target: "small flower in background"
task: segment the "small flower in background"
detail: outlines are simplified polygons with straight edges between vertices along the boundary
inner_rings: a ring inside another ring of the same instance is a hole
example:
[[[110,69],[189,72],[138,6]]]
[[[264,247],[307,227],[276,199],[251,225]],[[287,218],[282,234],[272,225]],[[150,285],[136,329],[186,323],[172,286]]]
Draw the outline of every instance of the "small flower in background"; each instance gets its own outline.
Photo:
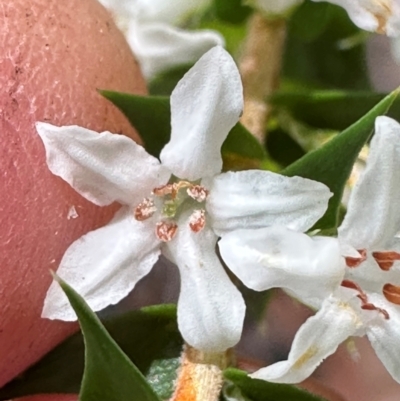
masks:
[[[113,13],[120,27],[124,31],[127,40],[140,63],[143,73],[147,79],[151,79],[157,74],[177,66],[196,62],[202,55],[216,45],[224,45],[224,37],[215,31],[207,30],[200,30],[192,31],[184,29],[184,25],[191,16],[203,10],[210,5],[211,0],[118,0],[100,0],[101,3]]]
[[[396,37],[400,35],[400,0],[311,0],[317,2],[328,2],[344,8],[355,25],[364,30],[387,35],[391,37]],[[248,3],[268,16],[279,16],[283,17],[287,15],[304,1],[302,0],[248,0]]]
[[[355,25],[364,30],[378,33],[393,37],[400,35],[400,0],[328,0],[330,3],[335,4],[344,8]],[[318,2],[327,0],[313,0]]]
[[[339,230],[338,238],[346,264],[345,271],[339,263],[335,272],[343,271],[341,283],[334,291],[326,292],[325,297],[321,297],[319,311],[305,322],[296,335],[288,359],[262,369],[254,373],[252,377],[274,382],[291,383],[301,382],[311,374],[324,359],[335,352],[338,346],[350,336],[362,336],[366,334],[380,359],[394,379],[400,382],[400,372],[398,363],[400,352],[398,337],[400,330],[400,274],[397,263],[400,259],[400,244],[397,235],[400,225],[400,188],[398,184],[400,180],[400,125],[395,121],[387,117],[379,117],[376,121],[376,132],[372,140],[366,169],[351,194],[346,216]],[[311,292],[313,287],[320,285],[320,275],[317,271],[314,277],[310,275],[308,285]],[[300,292],[294,291],[299,299],[309,304],[309,300],[300,285]],[[315,251],[315,261],[320,261],[321,255]]]
[[[221,351],[233,346],[240,338],[244,316],[245,307],[241,294],[229,279],[215,252],[218,236],[238,229],[263,227],[273,224],[281,224],[301,231],[309,228],[324,214],[331,193],[324,184],[298,177],[285,177],[266,171],[254,170],[220,174],[222,166],[221,147],[231,128],[237,123],[243,107],[242,87],[238,70],[231,56],[220,47],[216,47],[203,56],[178,84],[171,96],[171,139],[160,154],[161,164],[141,147],[126,137],[105,132],[100,134],[78,127],[56,127],[42,123],[37,123],[37,129],[45,145],[48,165],[53,173],[62,177],[82,195],[97,205],[106,205],[116,201],[125,205],[108,225],[87,234],[72,244],[65,254],[57,273],[80,293],[95,311],[116,303],[128,294],[139,280],[149,272],[162,252],[179,267],[181,277],[181,287],[178,305],[178,323],[184,339],[195,348],[207,351]],[[75,320],[75,315],[59,286],[53,282],[45,301],[43,316],[66,320]]]

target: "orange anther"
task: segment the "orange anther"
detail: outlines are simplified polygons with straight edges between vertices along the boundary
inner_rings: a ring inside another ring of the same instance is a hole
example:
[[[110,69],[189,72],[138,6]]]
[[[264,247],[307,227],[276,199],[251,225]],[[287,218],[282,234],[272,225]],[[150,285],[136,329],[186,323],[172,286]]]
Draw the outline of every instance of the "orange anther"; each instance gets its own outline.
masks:
[[[190,217],[189,221],[189,225],[192,231],[196,233],[201,231],[204,227],[206,222],[205,215],[205,211],[203,210],[195,210]]]
[[[178,227],[176,223],[172,222],[165,221],[161,221],[156,224],[156,235],[160,240],[164,242],[168,242],[172,240],[175,236],[177,232]]]
[[[400,254],[394,251],[384,251],[380,252],[373,252],[372,255],[381,269],[385,271],[386,271],[390,270],[394,263],[394,261],[400,260]]]
[[[350,268],[355,268],[357,267],[363,262],[367,259],[367,253],[366,249],[359,249],[361,250],[356,250],[359,252],[360,256],[358,257],[351,257],[349,256],[345,257],[346,265]]]
[[[394,304],[399,305],[400,305],[400,287],[390,284],[385,284],[383,288],[383,294],[388,301]]]

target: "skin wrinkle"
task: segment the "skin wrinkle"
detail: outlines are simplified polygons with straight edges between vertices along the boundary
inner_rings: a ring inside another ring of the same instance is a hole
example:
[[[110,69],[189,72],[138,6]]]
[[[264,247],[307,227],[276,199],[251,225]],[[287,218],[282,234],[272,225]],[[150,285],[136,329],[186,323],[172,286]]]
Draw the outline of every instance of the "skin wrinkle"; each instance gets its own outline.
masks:
[[[10,380],[39,358],[72,331],[76,329],[76,325],[48,321],[40,318],[43,299],[51,281],[48,269],[55,269],[68,245],[87,231],[103,225],[111,218],[117,206],[100,209],[84,199],[59,178],[52,175],[46,165],[43,145],[34,128],[35,121],[48,121],[56,125],[76,124],[98,131],[107,130],[126,134],[137,140],[137,136],[120,112],[96,92],[97,87],[145,95],[146,90],[136,62],[122,36],[103,7],[94,0],[72,0],[66,3],[53,0],[31,0],[28,7],[25,0],[1,0],[0,5],[0,86],[2,90],[0,98],[0,132],[4,141],[0,151],[1,174],[0,213],[0,253],[1,257],[0,292],[1,299],[0,322],[0,386]],[[72,204],[79,210],[79,218],[67,220],[67,213]]]

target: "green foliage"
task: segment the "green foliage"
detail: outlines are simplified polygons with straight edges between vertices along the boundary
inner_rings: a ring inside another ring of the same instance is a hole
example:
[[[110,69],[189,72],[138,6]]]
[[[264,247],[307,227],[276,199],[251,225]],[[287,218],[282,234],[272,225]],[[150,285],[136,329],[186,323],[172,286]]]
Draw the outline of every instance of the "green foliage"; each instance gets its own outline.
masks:
[[[101,323],[97,316],[92,312],[84,300],[70,287],[60,279],[57,279],[78,317],[83,335],[85,346],[85,367],[79,397],[80,401],[130,401],[134,396],[136,401],[159,401],[159,398],[148,384],[145,378],[139,370],[126,355],[112,338]]]
[[[101,94],[111,101],[122,111],[132,124],[138,131],[144,142],[146,150],[151,154],[158,157],[165,144],[169,141],[170,135],[170,105],[168,97],[154,96],[140,96],[109,91],[101,91]],[[239,123],[230,132],[222,148],[222,155],[229,157],[235,156],[239,159],[249,159],[255,162],[259,162],[265,158],[265,151],[255,138]]]
[[[222,21],[234,24],[239,24],[245,21],[252,11],[250,7],[243,5],[243,0],[214,0],[214,6],[217,17]]]
[[[270,383],[265,381],[252,379],[243,371],[235,369],[227,369],[224,373],[225,378],[234,384],[240,391],[246,401],[283,401],[281,400],[290,401],[324,401],[324,399],[316,396],[308,392],[291,385]]]
[[[298,120],[304,122],[313,127],[338,130],[343,130],[361,118],[376,104],[387,95],[365,91],[319,90],[310,90],[308,91],[278,92],[271,97],[270,102],[276,106],[285,108]],[[395,101],[388,114],[388,115],[400,121],[400,101]]]
[[[354,163],[362,147],[370,137],[376,117],[386,113],[398,95],[398,89],[387,96],[363,117],[347,129],[320,148],[307,154],[284,170],[283,174],[290,176],[296,175],[319,181],[326,184],[330,188],[334,195],[330,200],[328,210],[321,220],[316,224],[315,228],[326,229],[337,227],[339,207],[345,184],[349,176]]]
[[[182,340],[176,325],[176,309],[174,305],[162,305],[144,308],[138,311],[133,311],[109,318],[103,320],[104,325],[115,341],[146,377],[147,381],[162,400],[168,400],[173,392],[173,384],[176,377],[176,370],[179,365],[179,359],[182,347]],[[84,370],[84,343],[82,333],[77,333],[55,348],[25,372],[0,390],[0,400],[6,400],[41,393],[78,393]]]
[[[365,47],[363,34],[349,19],[346,11],[339,7],[331,4],[325,4],[322,8],[322,4],[307,1],[300,6],[290,20],[284,62],[283,73],[284,77],[310,85],[325,88],[336,88],[365,90],[369,89],[369,81],[365,64]],[[321,23],[315,24],[319,19]]]
[[[305,43],[315,40],[324,32],[332,14],[331,11],[331,7],[329,3],[315,3],[308,0],[301,5],[297,10],[291,22],[291,34],[300,39]]]
[[[182,65],[161,73],[159,74],[149,82],[148,86],[150,94],[154,96],[169,96],[179,81],[185,74],[194,64],[190,64],[188,65]]]

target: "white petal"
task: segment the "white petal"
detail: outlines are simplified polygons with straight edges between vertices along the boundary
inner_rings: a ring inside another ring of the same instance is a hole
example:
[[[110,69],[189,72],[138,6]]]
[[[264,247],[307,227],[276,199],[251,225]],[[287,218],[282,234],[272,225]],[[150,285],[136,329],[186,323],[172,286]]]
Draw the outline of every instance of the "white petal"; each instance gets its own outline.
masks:
[[[140,63],[142,71],[147,79],[152,79],[157,74],[178,66],[196,62],[201,56],[215,46],[224,44],[224,40],[221,35],[216,32],[209,30],[201,30],[192,32],[179,29],[163,23],[139,23],[130,26],[127,35],[127,40]]]
[[[322,300],[338,286],[343,279],[345,270],[344,260],[341,256],[339,243],[336,238],[320,237],[312,237],[278,226],[254,230],[239,230],[226,234],[219,242],[219,247],[222,258],[235,275],[248,287],[258,291],[265,290],[276,287],[292,290],[302,301],[313,306],[319,306]]]
[[[390,303],[381,296],[379,295],[370,295],[369,299],[371,303],[386,310],[389,314],[390,318],[388,320],[384,319],[382,315],[379,315],[375,323],[370,325],[367,330],[367,335],[376,353],[388,371],[397,382],[400,382],[400,343],[399,339],[400,327],[400,307]]]
[[[211,214],[213,228],[217,234],[221,235],[236,229],[260,228],[273,225],[283,225],[297,231],[305,231],[312,227],[325,213],[331,193],[325,185],[318,182],[298,177],[287,177],[267,171],[254,170],[237,172],[230,172],[219,175],[212,180],[208,180],[203,183],[210,189],[210,194],[207,200],[207,211]]]
[[[127,137],[107,132],[98,133],[78,126],[68,126],[58,127],[45,123],[36,123],[36,128],[44,144],[46,151],[47,163],[52,173],[62,178],[84,197],[97,205],[104,206],[116,201],[122,204],[132,204],[139,203],[144,197],[149,195],[152,189],[168,182],[170,173],[157,159],[149,155],[143,148]]]
[[[232,127],[237,123],[243,108],[243,96],[241,79],[237,68],[231,56],[221,47],[217,46],[205,54],[177,85],[171,96],[171,123],[172,127],[171,140],[163,149],[160,156],[163,163],[168,166],[174,175],[193,181],[202,177],[213,176],[222,170],[222,159],[220,151],[222,145]]]
[[[182,23],[193,14],[200,12],[211,3],[211,0],[136,0],[136,6],[138,9],[138,17],[142,21],[162,22],[175,25]]]
[[[160,244],[154,233],[154,221],[150,219],[144,222],[139,222],[134,219],[131,212],[128,208],[122,208],[108,225],[84,235],[70,246],[64,255],[57,273],[62,278],[78,292],[88,303],[91,308],[96,311],[100,310],[111,304],[115,304],[129,293],[138,281],[149,272],[159,257],[160,251]],[[75,320],[76,316],[64,294],[57,283],[53,282],[46,297],[42,316],[52,319]]]
[[[400,32],[399,20],[400,16],[400,6],[398,0],[379,0],[329,0],[329,2],[343,7],[347,12],[349,16],[356,25],[362,29],[375,32],[384,33],[390,36],[397,36]],[[326,1],[324,0],[312,0],[315,1]]]
[[[345,218],[339,230],[341,240],[347,242],[356,249],[369,249],[384,250],[386,245],[391,242],[400,227],[400,125],[393,119],[386,117],[377,117],[375,127],[375,134],[371,142],[370,151],[367,161],[366,169],[355,186],[349,199],[348,208]]]
[[[192,232],[188,226],[189,217],[186,213],[179,221],[178,235],[168,244],[169,258],[179,267],[181,279],[181,287],[178,305],[178,322],[179,328],[186,342],[197,349],[212,352],[219,352],[235,345],[240,340],[245,311],[245,305],[241,294],[229,279],[215,252],[217,238],[207,226],[198,233]]]
[[[310,376],[323,360],[335,352],[338,346],[350,336],[356,334],[363,324],[356,312],[347,304],[330,297],[324,303],[320,311],[315,315],[310,318],[301,326],[294,339],[287,361],[282,361],[261,369],[250,375],[253,378],[279,383],[298,383]]]

